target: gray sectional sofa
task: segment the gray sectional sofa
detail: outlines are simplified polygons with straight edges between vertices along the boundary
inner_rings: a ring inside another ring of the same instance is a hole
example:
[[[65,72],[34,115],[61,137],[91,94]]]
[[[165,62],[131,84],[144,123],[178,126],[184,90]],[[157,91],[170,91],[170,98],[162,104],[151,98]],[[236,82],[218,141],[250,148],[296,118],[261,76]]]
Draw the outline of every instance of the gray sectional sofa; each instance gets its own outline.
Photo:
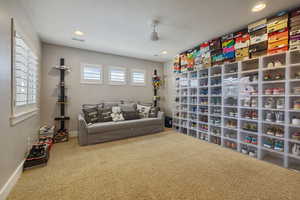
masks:
[[[158,112],[157,117],[153,118],[146,118],[131,120],[120,121],[116,122],[112,121],[108,122],[103,122],[91,124],[87,124],[83,113],[79,114],[78,119],[78,137],[79,145],[83,146],[84,145],[94,144],[99,143],[121,139],[126,138],[156,133],[160,132],[164,130],[164,112]]]

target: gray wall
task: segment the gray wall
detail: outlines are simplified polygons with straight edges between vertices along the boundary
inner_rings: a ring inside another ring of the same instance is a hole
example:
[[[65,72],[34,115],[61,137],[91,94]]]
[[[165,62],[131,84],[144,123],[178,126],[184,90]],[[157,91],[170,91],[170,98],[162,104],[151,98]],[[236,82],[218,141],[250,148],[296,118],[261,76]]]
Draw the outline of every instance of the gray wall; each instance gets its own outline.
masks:
[[[127,98],[138,101],[136,100],[151,102],[153,95],[153,90],[151,80],[154,69],[158,69],[159,75],[163,75],[163,64],[161,63],[126,57],[95,52],[79,49],[53,45],[49,44],[43,44],[42,51],[43,57],[42,78],[41,101],[41,117],[42,123],[52,124],[54,118],[58,112],[58,106],[56,105],[57,95],[57,86],[59,79],[59,75],[57,70],[53,70],[53,66],[58,65],[59,58],[63,57],[66,61],[66,65],[72,67],[71,72],[66,75],[67,94],[69,101],[67,108],[67,112],[71,118],[70,125],[70,131],[75,131],[77,128],[77,116],[80,111],[81,105],[87,103],[97,103],[104,99],[118,99]],[[141,87],[128,85],[122,86],[113,86],[106,83],[108,71],[107,69],[107,65],[126,67],[128,73],[130,68],[140,68],[146,70],[147,84],[145,87]],[[99,64],[104,65],[104,81],[102,85],[92,85],[80,84],[80,63]],[[160,93],[163,94],[163,87]]]
[[[25,37],[30,46],[36,50],[36,52],[40,53],[40,43],[38,38],[34,31],[33,27],[19,2],[16,0],[0,0],[0,39],[1,43],[0,48],[0,101],[1,105],[0,124],[1,131],[0,132],[0,190],[18,166],[23,160],[28,147],[28,143],[33,141],[36,138],[38,129],[40,124],[39,118],[39,114],[12,127],[10,126],[11,106],[11,20],[10,22],[12,16],[22,30]]]
[[[175,90],[174,91],[175,85],[175,77],[173,71],[173,62],[171,61],[164,63],[164,82],[165,80],[164,88],[165,86],[164,95],[164,110],[166,114],[166,115],[172,117],[172,108],[174,100],[174,96]]]

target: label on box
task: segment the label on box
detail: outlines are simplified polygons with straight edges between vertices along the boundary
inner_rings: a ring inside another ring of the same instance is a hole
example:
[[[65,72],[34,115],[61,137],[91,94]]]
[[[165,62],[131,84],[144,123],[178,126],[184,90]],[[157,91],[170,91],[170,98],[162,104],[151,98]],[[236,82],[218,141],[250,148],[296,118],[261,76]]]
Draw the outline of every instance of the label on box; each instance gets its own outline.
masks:
[[[232,47],[235,43],[234,39],[230,39],[232,40],[223,41],[222,44],[222,48],[227,48]]]

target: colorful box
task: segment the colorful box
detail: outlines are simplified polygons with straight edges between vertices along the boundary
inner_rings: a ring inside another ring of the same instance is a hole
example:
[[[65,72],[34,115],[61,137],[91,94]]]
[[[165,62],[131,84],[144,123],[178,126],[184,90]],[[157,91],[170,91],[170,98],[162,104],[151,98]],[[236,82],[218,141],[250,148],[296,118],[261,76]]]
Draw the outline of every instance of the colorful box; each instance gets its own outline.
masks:
[[[254,32],[250,33],[250,45],[252,45],[262,42],[267,41],[268,39],[267,29],[265,28],[258,30]]]
[[[235,53],[236,61],[241,61],[247,59],[249,59],[249,49],[247,46],[246,48],[236,49]]]
[[[266,27],[267,25],[267,20],[266,18],[261,20],[260,20],[248,25],[248,32],[250,33],[261,29]]]

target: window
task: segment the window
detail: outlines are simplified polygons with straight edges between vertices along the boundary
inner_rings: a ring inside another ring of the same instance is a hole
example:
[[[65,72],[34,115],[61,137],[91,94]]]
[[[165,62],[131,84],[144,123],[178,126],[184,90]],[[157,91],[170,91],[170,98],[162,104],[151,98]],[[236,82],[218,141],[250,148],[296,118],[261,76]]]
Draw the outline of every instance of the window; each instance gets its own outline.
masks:
[[[16,119],[16,118],[21,116],[23,117],[29,113],[33,114],[32,113],[37,110],[37,101],[38,79],[38,60],[37,56],[33,53],[32,49],[27,45],[25,41],[20,34],[14,31],[13,41],[12,46],[13,44],[13,64],[12,62],[13,73],[12,77],[13,83],[13,97],[12,102],[13,108],[12,119]]]
[[[131,73],[131,81],[133,85],[141,86],[145,85],[145,72],[144,70],[134,69],[133,69]]]
[[[109,83],[113,85],[125,85],[126,83],[126,69],[121,67],[110,67],[109,70]]]
[[[102,66],[98,65],[90,64],[82,64],[81,67],[81,83],[84,84],[101,84],[102,82]]]

